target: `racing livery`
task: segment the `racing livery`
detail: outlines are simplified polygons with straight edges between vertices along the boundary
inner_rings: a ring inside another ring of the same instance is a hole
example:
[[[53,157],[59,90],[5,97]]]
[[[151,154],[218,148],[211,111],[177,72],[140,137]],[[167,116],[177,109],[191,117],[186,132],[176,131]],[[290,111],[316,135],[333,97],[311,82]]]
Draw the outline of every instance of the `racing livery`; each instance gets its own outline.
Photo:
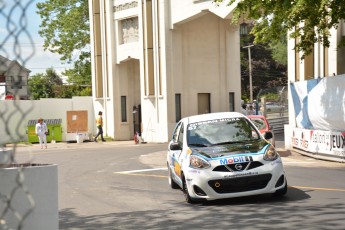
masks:
[[[269,193],[277,195],[284,195],[287,191],[287,182],[281,158],[269,141],[265,140],[272,138],[272,133],[268,132],[263,136],[252,122],[245,116],[239,113],[231,112],[224,112],[199,115],[183,118],[176,126],[171,140],[169,144],[167,156],[167,163],[169,174],[169,183],[172,188],[181,188],[184,193],[187,202],[191,203],[206,200],[210,200],[253,195]]]

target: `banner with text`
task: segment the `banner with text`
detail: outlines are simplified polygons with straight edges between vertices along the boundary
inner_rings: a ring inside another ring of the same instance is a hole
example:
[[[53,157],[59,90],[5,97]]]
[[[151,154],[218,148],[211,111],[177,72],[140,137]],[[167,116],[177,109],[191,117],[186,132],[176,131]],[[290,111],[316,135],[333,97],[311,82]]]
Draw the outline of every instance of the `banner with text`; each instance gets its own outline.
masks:
[[[312,153],[320,154],[324,154],[331,155],[336,157],[345,159],[345,132],[322,131],[318,130],[311,130],[307,129],[293,128],[291,136],[291,142],[293,147]]]

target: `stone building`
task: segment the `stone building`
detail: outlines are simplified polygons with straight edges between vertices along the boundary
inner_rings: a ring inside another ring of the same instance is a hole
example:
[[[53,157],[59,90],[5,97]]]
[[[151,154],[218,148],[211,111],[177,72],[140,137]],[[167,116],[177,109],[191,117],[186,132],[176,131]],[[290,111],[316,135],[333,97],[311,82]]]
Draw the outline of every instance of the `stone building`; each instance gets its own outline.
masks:
[[[164,142],[168,141],[176,123],[180,118],[191,115],[214,112],[229,111],[240,111],[241,99],[240,56],[240,45],[239,26],[230,23],[234,6],[226,6],[226,3],[216,7],[212,0],[116,0],[112,1],[100,0],[89,0],[91,36],[93,93],[95,114],[103,110],[104,118],[104,130],[106,135],[112,137],[116,140],[131,140],[137,131],[145,142]]]

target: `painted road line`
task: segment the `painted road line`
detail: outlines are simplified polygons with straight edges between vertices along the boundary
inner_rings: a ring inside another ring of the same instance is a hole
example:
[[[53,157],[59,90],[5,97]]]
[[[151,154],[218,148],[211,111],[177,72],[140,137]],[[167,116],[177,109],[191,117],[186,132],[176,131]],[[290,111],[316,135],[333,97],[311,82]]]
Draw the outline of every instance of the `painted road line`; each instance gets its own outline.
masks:
[[[283,161],[284,164],[314,164],[317,162],[307,162],[297,161],[293,161],[285,162]]]
[[[341,192],[345,192],[345,189],[328,188],[321,188],[315,187],[299,186],[288,186],[288,187],[300,189],[307,189],[314,190],[329,191],[334,191]]]
[[[128,174],[133,174],[138,172],[142,172],[155,171],[160,171],[162,170],[167,171],[167,168],[155,168],[153,169],[149,169],[135,170],[127,171],[115,172],[113,173]]]
[[[119,172],[114,172],[114,174],[120,174],[132,176],[136,176],[149,177],[164,178],[168,178],[168,176],[159,175],[149,174],[143,174],[129,173],[131,174]]]

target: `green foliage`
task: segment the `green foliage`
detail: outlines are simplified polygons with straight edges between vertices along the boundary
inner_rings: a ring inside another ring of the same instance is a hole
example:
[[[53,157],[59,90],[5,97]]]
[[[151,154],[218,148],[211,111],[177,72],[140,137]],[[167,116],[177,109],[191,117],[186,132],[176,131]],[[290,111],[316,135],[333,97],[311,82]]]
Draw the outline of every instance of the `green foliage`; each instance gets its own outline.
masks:
[[[261,97],[265,97],[267,100],[278,101],[279,101],[280,97],[281,96],[277,93],[269,93],[265,94],[259,96]]]
[[[281,38],[281,34],[287,34],[288,31],[294,31],[290,34],[290,38],[298,38],[298,42],[295,49],[304,53],[303,57],[311,53],[314,43],[319,42],[329,48],[329,29],[337,27],[340,20],[345,18],[345,0],[280,0],[276,1],[266,0],[244,0],[240,1],[236,0],[213,0],[217,3],[227,1],[229,5],[238,2],[234,15],[234,22],[239,21],[240,18],[244,16],[255,21],[254,27],[251,32],[255,37],[255,43],[269,43],[272,41],[279,41]],[[345,46],[344,38],[339,45]]]
[[[37,3],[38,13],[42,20],[39,33],[45,39],[44,44],[44,48],[49,50],[54,53],[62,55],[62,60],[72,61],[74,51],[80,51],[85,49],[90,44],[89,25],[89,19],[88,0],[65,0],[61,1],[53,0],[47,0],[44,2]],[[82,58],[86,58],[83,54],[79,54]]]
[[[92,91],[90,86],[88,87],[81,86],[77,85],[57,85],[53,87],[53,90],[56,98],[71,98],[74,96],[89,96],[93,95],[91,93]]]
[[[263,91],[272,90],[276,90],[281,87],[287,85],[287,64],[281,64],[285,59],[274,57],[274,53],[284,55],[284,51],[278,52],[274,46],[272,42],[271,45],[265,44],[257,44],[251,47],[251,57],[252,75],[252,79],[253,95],[254,99],[259,99],[257,98]],[[242,99],[245,101],[249,101],[250,94],[249,77],[249,71],[248,48],[241,48],[241,79]],[[254,39],[254,35],[250,35],[242,37],[241,42],[241,47],[248,45],[253,43]],[[280,46],[284,47],[283,41],[276,46]],[[286,51],[286,45],[285,48]]]
[[[54,87],[57,85],[62,85],[63,83],[61,77],[57,74],[53,68],[48,68],[50,69],[47,69],[45,74],[43,74],[39,73],[30,77],[28,81],[29,87],[29,89],[34,100],[35,99],[36,100],[42,98],[54,98],[55,96]]]
[[[79,60],[74,62],[74,69],[69,69],[64,72],[64,76],[65,74],[68,78],[68,80],[67,81],[72,84],[82,85],[86,85],[91,86],[91,64],[90,60],[85,59],[83,60]]]
[[[31,76],[28,81],[29,85],[29,89],[33,98],[33,99],[37,100],[41,98],[71,98],[74,96],[92,96],[92,90],[90,84],[89,86],[75,85],[77,84],[71,85],[63,85],[63,82],[61,78],[55,71],[52,67],[51,69],[47,69],[45,74],[41,74],[41,73]]]
[[[37,3],[38,13],[40,16],[42,21],[40,27],[39,33],[44,39],[44,43],[43,47],[47,50],[60,55],[62,62],[74,63],[74,68],[66,70],[67,71],[63,74],[68,77],[68,82],[80,85],[91,85],[91,65],[90,42],[90,32],[89,17],[88,0],[47,0]]]
[[[32,76],[28,79],[29,90],[34,100],[38,100],[37,99],[49,97],[49,94],[51,94],[51,89],[49,86],[48,82],[44,76],[44,74],[39,73]]]

